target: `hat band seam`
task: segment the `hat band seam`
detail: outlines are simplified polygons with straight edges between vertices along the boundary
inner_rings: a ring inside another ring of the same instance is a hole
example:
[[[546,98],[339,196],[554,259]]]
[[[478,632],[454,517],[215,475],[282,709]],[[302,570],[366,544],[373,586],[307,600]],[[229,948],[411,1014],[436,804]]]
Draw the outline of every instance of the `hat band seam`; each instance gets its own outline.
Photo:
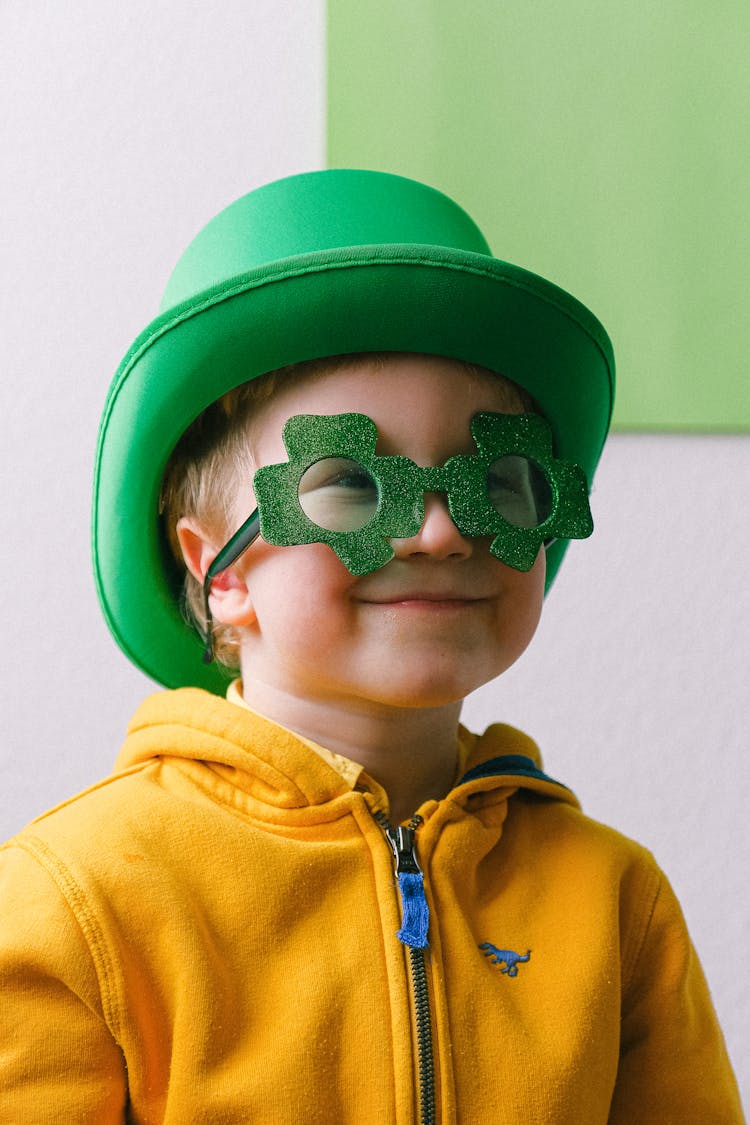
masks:
[[[554,308],[584,331],[602,352],[606,361],[602,343],[587,325],[570,310],[554,299],[537,291],[534,287],[522,280],[499,274],[492,269],[473,265],[448,262],[442,259],[425,257],[406,258],[402,256],[374,256],[366,258],[348,258],[337,260],[328,260],[324,263],[313,263],[257,278],[249,278],[245,274],[241,282],[211,290],[204,300],[183,310],[163,325],[143,342],[128,362],[128,368],[159,338],[181,323],[215,305],[255,288],[315,273],[327,272],[332,269],[342,269],[366,266],[385,266],[402,265],[444,269],[453,272],[470,274],[505,283],[513,287],[527,292]]]

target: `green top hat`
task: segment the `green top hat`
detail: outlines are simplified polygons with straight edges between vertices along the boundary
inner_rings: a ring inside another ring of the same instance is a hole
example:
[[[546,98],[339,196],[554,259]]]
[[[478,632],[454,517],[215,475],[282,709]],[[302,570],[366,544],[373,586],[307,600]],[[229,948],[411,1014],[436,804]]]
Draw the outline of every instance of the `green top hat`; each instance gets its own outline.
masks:
[[[195,685],[223,692],[227,677],[215,666],[202,664],[202,642],[180,615],[181,576],[171,557],[158,512],[162,474],[171,452],[188,425],[211,403],[232,388],[263,373],[298,361],[353,352],[420,352],[462,359],[498,371],[527,389],[551,423],[557,456],[580,464],[590,483],[607,433],[613,401],[614,361],[609,337],[592,313],[568,293],[526,270],[493,258],[485,239],[470,217],[446,195],[415,181],[379,172],[332,170],[292,176],[257,189],[226,208],[201,231],[182,256],[168,284],[160,313],[134,342],[117,371],[107,397],[100,426],[94,473],[92,544],[95,579],[105,620],[122,650],[145,673],[169,687]],[[556,573],[568,542],[558,541],[547,550],[547,587]]]

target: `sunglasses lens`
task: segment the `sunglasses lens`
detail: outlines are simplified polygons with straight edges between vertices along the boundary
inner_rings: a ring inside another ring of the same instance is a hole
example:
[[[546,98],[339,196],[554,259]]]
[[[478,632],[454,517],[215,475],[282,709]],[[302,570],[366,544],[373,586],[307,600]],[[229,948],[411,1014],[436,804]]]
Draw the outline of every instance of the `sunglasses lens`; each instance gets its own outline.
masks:
[[[338,532],[356,531],[364,527],[376,513],[379,502],[379,493],[377,484],[370,472],[359,463],[348,458],[330,457],[316,462],[305,471],[300,480],[298,490],[299,503],[306,516],[317,526],[329,531]]]
[[[519,455],[508,455],[498,459],[490,465],[487,475],[487,485],[489,498],[496,511],[513,526],[527,529],[539,527],[548,519],[552,512],[554,502],[551,486],[544,472],[534,461]]]

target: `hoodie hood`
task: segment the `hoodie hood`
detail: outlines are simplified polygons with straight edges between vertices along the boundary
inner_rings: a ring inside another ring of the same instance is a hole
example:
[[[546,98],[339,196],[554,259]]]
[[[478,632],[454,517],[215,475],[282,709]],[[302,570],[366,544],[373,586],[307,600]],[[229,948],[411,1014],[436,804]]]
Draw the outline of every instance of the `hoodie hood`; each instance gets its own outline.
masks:
[[[202,785],[225,790],[228,785],[249,799],[277,809],[298,809],[322,805],[351,792],[352,785],[312,749],[314,744],[249,709],[238,706],[201,689],[188,688],[154,694],[135,712],[115,767],[118,772],[142,768],[149,760],[168,759],[202,780]],[[532,740],[513,727],[495,723],[479,736],[459,727],[459,737],[466,752],[466,769],[451,792],[451,799],[461,804],[501,789],[525,790],[579,807],[573,792],[544,773],[538,748]],[[356,787],[377,794],[380,788],[363,771]]]

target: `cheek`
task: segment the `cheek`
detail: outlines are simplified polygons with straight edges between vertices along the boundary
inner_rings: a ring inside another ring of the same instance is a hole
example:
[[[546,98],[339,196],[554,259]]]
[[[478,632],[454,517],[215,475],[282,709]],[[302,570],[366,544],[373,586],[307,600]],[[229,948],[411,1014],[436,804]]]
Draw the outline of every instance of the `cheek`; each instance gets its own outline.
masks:
[[[527,572],[520,572],[506,568],[506,595],[504,602],[511,619],[508,624],[512,627],[520,643],[528,644],[535,632],[540,620],[543,607],[546,570],[546,560],[543,547],[532,568]]]
[[[339,606],[344,602],[355,579],[326,545],[310,544],[279,548],[259,541],[254,547],[247,561],[246,581],[259,622],[297,616],[301,619],[320,618],[321,626],[325,627],[325,614],[330,613],[334,604]]]
[[[546,559],[544,548],[540,548],[540,553],[531,571],[525,576],[528,580],[525,586],[525,597],[527,610],[526,617],[530,640],[536,630],[542,614],[544,600],[546,571]]]

